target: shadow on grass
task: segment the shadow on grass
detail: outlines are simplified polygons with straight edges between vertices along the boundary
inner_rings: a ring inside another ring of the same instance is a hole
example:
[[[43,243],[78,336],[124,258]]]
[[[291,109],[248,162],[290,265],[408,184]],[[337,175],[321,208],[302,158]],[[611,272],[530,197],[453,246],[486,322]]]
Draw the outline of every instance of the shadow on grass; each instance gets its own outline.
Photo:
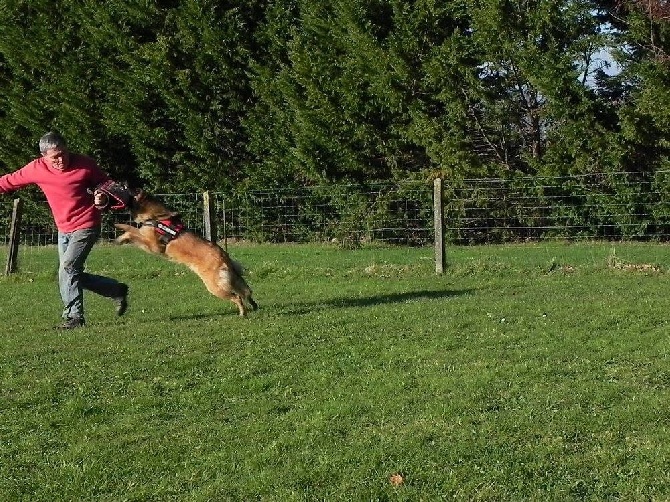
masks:
[[[289,305],[285,308],[280,309],[282,315],[297,315],[310,313],[322,308],[338,308],[359,307],[363,308],[387,304],[407,303],[427,301],[448,298],[470,294],[474,290],[470,289],[464,290],[446,290],[422,291],[388,294],[354,298],[336,298],[324,301],[306,302],[296,302]]]
[[[326,308],[335,309],[339,308],[358,307],[365,308],[379,305],[428,301],[466,295],[475,290],[469,289],[464,290],[445,290],[423,291],[378,295],[355,298],[335,298],[323,301],[305,302],[295,302],[288,305],[275,305],[266,309],[261,304],[261,310],[274,310],[277,315],[297,315],[308,314]],[[185,315],[174,315],[168,317],[172,321],[210,319],[221,317],[238,317],[236,311],[224,311],[220,312],[207,312]],[[248,317],[253,317],[254,313],[250,312]]]

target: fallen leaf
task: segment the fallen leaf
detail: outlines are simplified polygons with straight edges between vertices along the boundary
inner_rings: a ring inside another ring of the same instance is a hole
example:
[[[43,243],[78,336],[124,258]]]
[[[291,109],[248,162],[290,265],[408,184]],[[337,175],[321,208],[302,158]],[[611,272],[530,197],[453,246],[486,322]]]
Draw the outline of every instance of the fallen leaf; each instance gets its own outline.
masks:
[[[397,473],[395,474],[394,474],[389,477],[389,481],[392,485],[396,487],[401,485],[404,481],[404,479],[402,475],[398,473]]]

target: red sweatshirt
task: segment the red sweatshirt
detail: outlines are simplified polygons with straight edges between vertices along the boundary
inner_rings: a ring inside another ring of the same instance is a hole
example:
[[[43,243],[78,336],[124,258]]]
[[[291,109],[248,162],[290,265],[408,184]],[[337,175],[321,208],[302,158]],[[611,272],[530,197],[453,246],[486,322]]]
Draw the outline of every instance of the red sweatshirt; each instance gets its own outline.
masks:
[[[98,226],[101,221],[101,213],[93,204],[93,195],[86,191],[109,179],[108,175],[99,168],[93,159],[83,155],[70,153],[69,160],[69,166],[66,170],[60,171],[48,166],[42,157],[38,158],[16,171],[0,177],[0,193],[6,193],[33,184],[37,185],[44,193],[53,215],[56,226],[60,232],[66,233]]]

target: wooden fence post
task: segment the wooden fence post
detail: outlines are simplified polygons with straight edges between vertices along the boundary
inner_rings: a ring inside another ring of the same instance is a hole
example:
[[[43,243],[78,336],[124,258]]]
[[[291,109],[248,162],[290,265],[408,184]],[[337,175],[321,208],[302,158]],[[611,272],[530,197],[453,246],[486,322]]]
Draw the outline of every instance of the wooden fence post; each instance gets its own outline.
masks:
[[[216,243],[217,239],[216,223],[214,218],[215,210],[214,203],[210,196],[210,193],[207,191],[203,193],[203,218],[205,237],[210,241]]]
[[[442,179],[437,177],[434,181],[433,199],[434,215],[435,251],[435,269],[437,274],[443,274],[446,263],[446,258],[444,236],[443,197],[443,192]]]
[[[20,237],[20,229],[22,213],[22,200],[18,198],[14,200],[14,201],[10,232],[9,247],[5,271],[5,275],[9,275],[16,271],[18,258],[18,249]]]

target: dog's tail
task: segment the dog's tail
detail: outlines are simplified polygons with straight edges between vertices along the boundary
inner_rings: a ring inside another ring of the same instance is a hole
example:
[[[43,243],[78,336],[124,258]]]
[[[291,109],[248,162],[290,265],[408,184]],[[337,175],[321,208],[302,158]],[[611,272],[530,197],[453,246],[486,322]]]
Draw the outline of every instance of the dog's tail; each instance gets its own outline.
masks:
[[[231,259],[231,265],[235,273],[239,275],[239,276],[243,276],[245,272],[245,270],[241,263]]]

